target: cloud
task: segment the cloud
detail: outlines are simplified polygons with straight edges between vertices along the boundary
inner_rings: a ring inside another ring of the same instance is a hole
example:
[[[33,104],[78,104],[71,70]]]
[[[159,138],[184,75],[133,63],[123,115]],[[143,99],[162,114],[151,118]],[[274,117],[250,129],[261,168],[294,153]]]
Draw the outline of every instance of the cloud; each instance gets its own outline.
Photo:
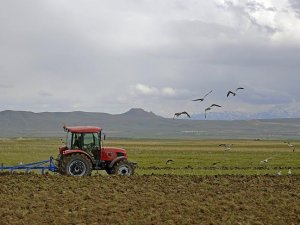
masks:
[[[163,91],[161,91],[163,95],[170,96],[175,96],[177,94],[175,90],[175,89],[167,87],[166,87],[161,90]]]
[[[0,27],[1,31],[0,42],[1,109],[61,111],[79,110],[84,111],[102,111],[114,113],[121,113],[132,107],[141,107],[162,115],[172,115],[179,107],[196,112],[212,102],[228,104],[228,108],[234,110],[244,108],[258,111],[271,105],[288,104],[300,101],[300,95],[298,90],[300,63],[300,25],[298,1],[278,0],[270,1],[254,0],[217,0],[213,1],[177,0],[158,0],[154,3],[147,0],[110,1],[106,0],[76,1],[26,1],[14,0],[3,2],[0,9]],[[239,86],[245,86],[246,90],[231,101],[226,99],[226,92]],[[215,90],[203,104],[195,104],[190,100],[202,96],[210,90]]]
[[[259,2],[255,1],[241,1],[237,2],[233,1],[225,1],[224,5],[222,6],[231,11],[235,17],[240,17],[238,18],[242,19],[245,24],[247,29],[251,29],[255,30],[256,29],[261,32],[271,35],[275,33],[277,31],[275,26],[273,22],[274,14],[276,13],[276,9],[273,7],[267,7],[263,4]]]
[[[42,90],[38,92],[38,95],[42,97],[49,97],[53,96],[53,94],[47,91],[43,90]]]
[[[297,0],[289,0],[289,1],[291,5],[294,9],[295,11],[298,15],[299,17],[300,15],[300,2]]]
[[[0,89],[8,89],[13,88],[13,85],[5,84],[0,84]]]
[[[142,84],[136,84],[135,87],[136,94],[139,94],[147,96],[155,96],[159,94],[159,90],[158,89],[154,87],[150,87],[146,85]]]
[[[159,87],[153,87],[143,84],[139,83],[134,86],[133,94],[137,96],[144,96],[155,97],[174,98],[172,97],[176,98],[187,94],[189,92],[186,90],[177,90],[173,88],[169,87],[157,88]]]

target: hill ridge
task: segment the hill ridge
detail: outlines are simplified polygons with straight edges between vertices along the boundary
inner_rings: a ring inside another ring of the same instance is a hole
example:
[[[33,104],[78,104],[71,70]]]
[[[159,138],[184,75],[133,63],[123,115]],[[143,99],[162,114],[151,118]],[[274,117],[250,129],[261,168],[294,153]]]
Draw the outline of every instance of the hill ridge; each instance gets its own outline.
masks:
[[[284,139],[299,139],[300,131],[300,118],[276,119],[235,120],[230,121],[222,120],[215,121],[211,120],[172,119],[159,116],[152,112],[148,112],[140,108],[133,108],[126,112],[121,114],[113,114],[98,112],[86,112],[82,111],[64,112],[43,112],[37,113],[29,111],[21,111],[5,110],[0,112],[0,137],[61,137],[65,135],[62,129],[63,124],[72,126],[81,125],[86,125],[99,126],[112,137],[133,138],[181,138],[214,139],[225,138]]]

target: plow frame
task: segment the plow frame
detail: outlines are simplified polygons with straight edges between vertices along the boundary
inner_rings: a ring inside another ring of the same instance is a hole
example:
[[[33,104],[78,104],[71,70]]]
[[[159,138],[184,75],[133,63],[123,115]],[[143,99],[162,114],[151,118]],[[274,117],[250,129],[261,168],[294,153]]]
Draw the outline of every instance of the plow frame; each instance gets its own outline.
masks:
[[[48,170],[52,172],[57,172],[58,170],[58,169],[54,162],[54,158],[51,156],[49,160],[45,160],[37,162],[30,163],[18,165],[12,166],[4,166],[3,162],[2,164],[1,162],[0,171],[3,172],[8,170],[12,173],[16,170],[25,170],[26,173],[28,173],[32,170],[41,170],[42,174],[45,174],[45,170]]]

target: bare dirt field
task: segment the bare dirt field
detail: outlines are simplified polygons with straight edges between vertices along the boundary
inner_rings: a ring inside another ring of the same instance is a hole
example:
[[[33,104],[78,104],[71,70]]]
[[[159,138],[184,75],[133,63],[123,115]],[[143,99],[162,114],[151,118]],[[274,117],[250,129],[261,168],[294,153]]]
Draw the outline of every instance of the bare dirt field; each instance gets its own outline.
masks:
[[[300,224],[300,175],[284,176],[244,176],[240,175],[230,176],[219,176],[138,175],[130,177],[102,176],[104,175],[80,178],[55,175],[19,174],[12,174],[0,173],[0,221],[0,225],[23,224],[85,224],[89,225],[98,224],[201,224]]]

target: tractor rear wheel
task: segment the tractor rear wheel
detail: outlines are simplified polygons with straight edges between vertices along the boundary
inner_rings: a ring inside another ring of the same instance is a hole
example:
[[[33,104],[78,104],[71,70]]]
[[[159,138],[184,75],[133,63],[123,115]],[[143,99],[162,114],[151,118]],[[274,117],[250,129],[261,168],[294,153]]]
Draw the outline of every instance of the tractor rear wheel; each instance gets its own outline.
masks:
[[[114,164],[114,165],[111,170],[111,174],[127,176],[133,175],[134,173],[134,169],[131,163],[126,160],[122,160],[118,162]]]
[[[82,154],[73,154],[66,156],[63,161],[62,170],[63,174],[65,174],[71,176],[87,176],[91,175],[92,169],[92,164],[89,158],[86,156]]]

